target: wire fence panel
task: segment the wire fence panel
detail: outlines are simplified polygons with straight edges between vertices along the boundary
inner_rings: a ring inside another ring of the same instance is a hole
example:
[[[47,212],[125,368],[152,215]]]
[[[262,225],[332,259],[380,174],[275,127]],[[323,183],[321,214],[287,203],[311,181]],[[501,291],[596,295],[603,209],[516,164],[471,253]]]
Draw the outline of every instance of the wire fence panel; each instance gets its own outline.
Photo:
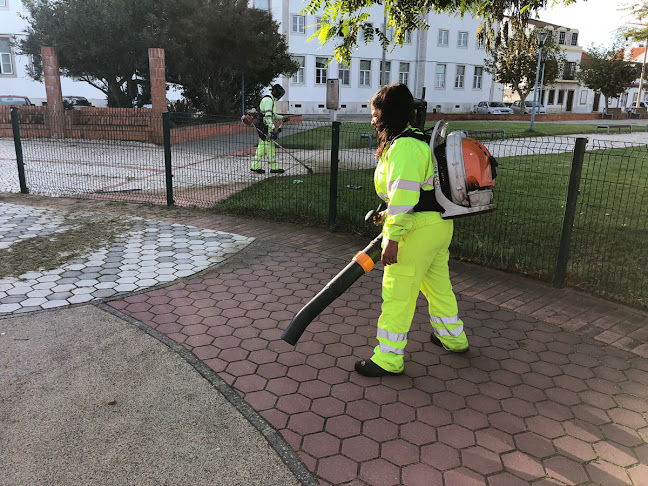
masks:
[[[166,204],[171,188],[176,205],[212,208],[216,211],[321,225],[335,221],[336,230],[374,236],[380,230],[364,220],[364,215],[380,203],[373,186],[377,142],[374,129],[369,123],[340,123],[336,188],[331,187],[333,127],[329,121],[304,121],[298,118],[283,124],[280,136],[272,142],[277,166],[284,172],[272,172],[268,152],[260,163],[264,173],[251,171],[260,141],[256,127],[243,125],[237,117],[200,116],[180,113],[168,113],[167,143],[170,147],[170,177],[166,178],[162,115],[146,109],[86,109],[53,115],[40,106],[18,109],[27,189],[36,194],[101,198]],[[455,219],[455,234],[451,248],[454,257],[551,281],[556,268],[576,138],[570,137],[517,138],[507,133],[505,140],[486,135],[481,140],[499,162],[495,191],[496,212]],[[567,267],[567,284],[648,309],[648,243],[648,147],[593,139],[588,144],[583,165]],[[9,111],[0,109],[0,185],[0,191],[18,192],[17,153],[7,125]]]
[[[523,139],[509,138],[497,141],[481,140],[499,163],[494,194],[497,208],[495,212],[455,220],[455,235],[451,249],[459,257],[472,261],[485,263],[491,266],[547,278],[553,273],[558,251],[571,164],[575,140],[568,138],[543,137],[534,139]]]
[[[264,215],[271,212],[273,219],[326,221],[328,213],[330,170],[330,159],[331,123],[308,122],[284,123],[279,138],[266,142],[274,152],[277,167],[271,165],[271,152],[265,152],[261,158],[260,167],[265,173],[257,173],[252,170],[260,139],[256,128],[243,125],[239,120],[225,119],[214,117],[202,117],[199,124],[188,127],[184,132],[172,132],[172,155],[174,194],[176,204],[209,207],[235,213]],[[272,173],[271,168],[281,169],[284,173]]]
[[[142,109],[112,109],[102,112],[89,109],[67,111],[60,113],[45,112],[42,119],[36,119],[28,113],[19,113],[21,137],[27,186],[30,193],[52,196],[68,196],[102,198],[160,203],[164,202],[165,177],[164,172],[164,154],[162,146],[153,143],[161,137],[161,115]]]
[[[645,273],[648,266],[648,147],[644,145],[633,145],[626,143],[594,140],[589,143],[584,161],[576,217],[573,232],[569,264],[568,282],[572,285],[642,307],[648,307],[648,278]]]

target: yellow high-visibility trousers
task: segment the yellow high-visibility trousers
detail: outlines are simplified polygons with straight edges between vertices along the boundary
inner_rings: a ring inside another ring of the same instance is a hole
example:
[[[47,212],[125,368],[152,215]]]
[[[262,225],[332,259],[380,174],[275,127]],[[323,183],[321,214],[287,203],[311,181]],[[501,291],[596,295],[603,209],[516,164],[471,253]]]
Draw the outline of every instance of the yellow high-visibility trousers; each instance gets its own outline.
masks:
[[[382,312],[378,322],[377,337],[379,344],[375,347],[372,361],[387,371],[398,373],[403,371],[404,367],[403,357],[419,291],[423,292],[428,302],[431,326],[433,331],[445,348],[451,351],[459,352],[468,349],[468,342],[463,329],[463,323],[458,317],[458,307],[449,276],[449,247],[453,232],[453,220],[443,220],[438,212],[414,212],[412,228],[400,239],[397,258],[398,263],[386,266],[384,272],[382,290]]]
[[[252,163],[251,169],[254,170],[261,169],[264,156],[268,157],[269,168],[272,170],[275,170],[279,168],[277,163],[276,163],[275,146],[272,140],[265,140],[259,139],[258,145],[254,159]],[[272,135],[268,135],[269,138]]]

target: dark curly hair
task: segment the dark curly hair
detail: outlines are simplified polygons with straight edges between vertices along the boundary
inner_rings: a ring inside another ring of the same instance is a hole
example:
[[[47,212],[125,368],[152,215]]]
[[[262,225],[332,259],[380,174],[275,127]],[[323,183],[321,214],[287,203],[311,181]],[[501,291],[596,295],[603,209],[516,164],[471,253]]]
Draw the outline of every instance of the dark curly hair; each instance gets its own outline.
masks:
[[[386,145],[396,137],[401,134],[408,124],[414,124],[414,120],[415,116],[413,98],[412,94],[406,85],[399,83],[394,83],[380,89],[371,100],[371,107],[379,111],[379,115],[376,122],[375,127],[377,132],[378,148],[375,154],[377,159],[381,157]]]

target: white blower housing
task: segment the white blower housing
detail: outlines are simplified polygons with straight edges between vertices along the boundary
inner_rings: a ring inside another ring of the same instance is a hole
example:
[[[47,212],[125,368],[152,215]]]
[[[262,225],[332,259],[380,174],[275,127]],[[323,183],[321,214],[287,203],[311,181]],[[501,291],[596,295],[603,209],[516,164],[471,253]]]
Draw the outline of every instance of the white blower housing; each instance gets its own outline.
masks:
[[[495,182],[497,163],[485,146],[478,141],[467,137],[465,133],[461,131],[452,132],[446,136],[448,124],[444,121],[438,121],[432,133],[431,143],[434,172],[435,198],[443,209],[442,218],[449,219],[496,210],[496,206],[493,202],[493,189]]]

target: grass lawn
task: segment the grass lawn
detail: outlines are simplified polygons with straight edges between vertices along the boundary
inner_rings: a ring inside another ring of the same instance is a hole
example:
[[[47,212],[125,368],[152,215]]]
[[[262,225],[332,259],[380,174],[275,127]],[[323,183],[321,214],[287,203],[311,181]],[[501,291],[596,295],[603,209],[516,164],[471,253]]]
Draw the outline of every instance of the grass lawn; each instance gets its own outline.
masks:
[[[648,279],[645,274],[648,263],[648,215],[646,211],[646,188],[648,184],[648,161],[644,147],[587,152],[584,164],[568,267],[569,284],[637,306],[648,308]],[[495,196],[498,208],[495,212],[455,220],[455,234],[451,250],[454,257],[547,280],[553,276],[559,244],[572,157],[571,153],[500,158]],[[247,188],[216,207],[218,211],[263,215],[272,219],[322,225],[328,222],[329,190],[329,174],[302,175],[302,183],[295,184],[292,177],[273,177]],[[364,222],[364,213],[380,204],[373,188],[373,169],[340,172],[338,178],[337,229],[371,237],[378,232],[374,226]],[[363,189],[349,189],[346,185],[361,186]]]
[[[534,123],[534,131],[530,131],[528,122],[469,121],[450,121],[449,126],[450,131],[461,130],[504,129],[508,138],[515,137],[532,137],[595,133],[596,124]],[[285,148],[302,149],[326,149],[331,147],[332,132],[330,124],[322,126],[281,137],[279,141]],[[340,138],[340,149],[360,148],[360,134],[372,134],[375,147],[375,131],[369,123],[341,123]],[[425,129],[433,128],[436,122],[428,121]],[[363,141],[366,147],[369,141]]]

